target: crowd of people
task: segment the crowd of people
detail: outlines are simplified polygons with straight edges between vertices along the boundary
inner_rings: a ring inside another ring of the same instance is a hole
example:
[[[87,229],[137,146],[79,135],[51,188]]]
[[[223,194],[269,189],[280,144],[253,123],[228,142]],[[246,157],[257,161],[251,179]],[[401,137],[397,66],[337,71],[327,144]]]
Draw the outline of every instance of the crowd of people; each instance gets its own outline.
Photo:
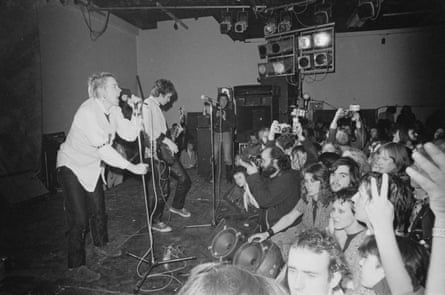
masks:
[[[227,94],[220,94],[215,112],[215,156],[220,155],[219,165],[225,164],[227,173],[232,171],[235,182],[243,192],[243,206],[246,211],[252,206],[259,214],[260,231],[250,237],[248,241],[261,243],[268,238],[280,248],[285,264],[278,279],[265,278],[234,265],[220,264],[198,265],[178,294],[441,294],[445,288],[444,240],[445,236],[445,137],[442,126],[429,122],[429,128],[423,128],[409,108],[404,108],[396,120],[394,108],[388,108],[373,125],[362,122],[359,111],[337,110],[327,130],[320,128],[320,123],[298,118],[288,133],[282,130],[278,122],[251,134],[251,140],[241,154],[235,157],[236,168],[232,169],[232,132],[235,120],[233,110],[227,109],[228,99]],[[70,130],[58,153],[57,173],[65,195],[64,207],[68,226],[68,274],[75,279],[90,282],[100,279],[100,275],[86,267],[86,234],[91,233],[94,253],[114,257],[121,255],[120,250],[109,245],[103,185],[105,164],[143,176],[150,192],[151,228],[159,232],[168,232],[173,229],[161,219],[169,192],[169,178],[177,178],[177,185],[169,211],[187,219],[192,214],[183,206],[192,183],[186,169],[196,166],[196,156],[192,143],[183,142],[181,155],[176,140],[180,135],[177,129],[169,132],[161,107],[177,97],[173,82],[165,79],[156,80],[148,97],[143,99],[127,93],[125,101],[114,75],[108,73],[93,74],[88,81],[88,98],[77,110]],[[143,161],[134,161],[115,145],[116,141],[133,142],[141,136]]]
[[[244,210],[254,207],[259,208],[261,231],[249,237],[249,242],[260,242],[270,238],[279,248],[286,263],[282,272],[286,273],[270,283],[278,285],[272,290],[258,274],[239,274],[239,266],[217,265],[203,273],[199,265],[179,294],[265,294],[296,294],[441,294],[445,287],[445,270],[442,247],[445,236],[444,222],[445,218],[445,138],[440,125],[427,131],[406,106],[396,119],[394,109],[392,106],[373,124],[363,122],[358,111],[337,110],[328,129],[319,128],[319,124],[300,117],[293,132],[282,133],[276,120],[270,127],[251,134],[251,139],[242,153],[236,156],[235,182],[244,192]],[[233,276],[254,276],[256,281],[255,287],[262,286],[263,293],[244,291],[245,284],[235,280],[233,284],[226,280],[228,271]]]

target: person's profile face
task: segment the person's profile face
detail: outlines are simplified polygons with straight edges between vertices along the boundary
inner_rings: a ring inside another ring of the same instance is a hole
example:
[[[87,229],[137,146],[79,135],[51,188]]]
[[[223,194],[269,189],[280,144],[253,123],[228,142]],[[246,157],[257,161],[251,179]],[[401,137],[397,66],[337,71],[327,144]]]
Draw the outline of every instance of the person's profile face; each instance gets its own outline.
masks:
[[[366,211],[366,207],[368,206],[370,200],[370,196],[368,194],[366,184],[362,183],[359,187],[359,188],[358,192],[352,197],[353,206],[355,213],[354,215],[356,219],[364,223],[368,223],[369,220],[368,215]]]
[[[119,104],[119,96],[121,91],[115,78],[111,77],[107,77],[102,87],[101,88],[101,93],[103,98],[109,103],[116,106]]]
[[[243,187],[246,183],[246,179],[244,173],[240,172],[236,173],[235,173],[233,177],[234,177],[235,184],[240,187]]]
[[[339,199],[338,199],[334,201],[332,208],[331,216],[333,220],[334,224],[334,228],[337,230],[342,230],[347,228],[353,224],[356,220],[352,209],[353,205],[351,201],[347,201]]]
[[[172,93],[166,93],[168,94],[163,95],[165,94],[160,94],[159,97],[159,102],[161,105],[165,105],[170,102],[171,96],[172,98]]]

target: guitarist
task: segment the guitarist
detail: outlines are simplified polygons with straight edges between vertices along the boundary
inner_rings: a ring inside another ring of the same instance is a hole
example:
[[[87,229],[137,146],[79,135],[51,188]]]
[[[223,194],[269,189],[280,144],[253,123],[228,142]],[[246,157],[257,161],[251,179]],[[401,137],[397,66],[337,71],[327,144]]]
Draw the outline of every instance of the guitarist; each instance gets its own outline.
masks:
[[[174,85],[171,81],[164,79],[159,79],[154,84],[150,92],[150,96],[144,100],[142,111],[143,118],[145,145],[145,157],[148,164],[153,162],[152,173],[154,174],[155,190],[155,197],[151,198],[151,210],[154,210],[152,229],[159,232],[171,232],[172,228],[168,225],[162,222],[162,215],[169,192],[169,175],[173,176],[177,181],[177,185],[175,195],[169,211],[186,218],[190,217],[191,213],[184,207],[185,198],[191,186],[191,181],[189,176],[175,155],[178,151],[178,147],[171,139],[166,136],[167,130],[167,125],[161,107],[169,103],[171,98],[177,95]],[[150,176],[146,175],[147,192],[149,184],[152,182]]]

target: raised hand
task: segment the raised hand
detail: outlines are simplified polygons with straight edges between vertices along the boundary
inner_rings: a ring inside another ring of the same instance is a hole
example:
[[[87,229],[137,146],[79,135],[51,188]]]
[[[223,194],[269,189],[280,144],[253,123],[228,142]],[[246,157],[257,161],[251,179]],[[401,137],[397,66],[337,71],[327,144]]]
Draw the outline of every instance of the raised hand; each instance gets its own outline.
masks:
[[[445,227],[445,153],[441,151],[438,147],[431,143],[425,143],[424,148],[426,155],[422,155],[420,152],[416,151],[413,154],[415,165],[422,169],[423,173],[415,170],[411,166],[406,169],[407,174],[427,192],[430,200],[430,206],[434,213],[436,220],[436,226]],[[430,159],[427,158],[428,155]]]
[[[394,208],[392,203],[388,199],[388,195],[389,181],[388,176],[385,172],[382,176],[382,184],[379,192],[375,178],[371,178],[371,190],[372,198],[369,202],[365,208],[370,222],[375,232],[376,231],[382,229],[391,228],[391,230],[393,226],[394,214]]]

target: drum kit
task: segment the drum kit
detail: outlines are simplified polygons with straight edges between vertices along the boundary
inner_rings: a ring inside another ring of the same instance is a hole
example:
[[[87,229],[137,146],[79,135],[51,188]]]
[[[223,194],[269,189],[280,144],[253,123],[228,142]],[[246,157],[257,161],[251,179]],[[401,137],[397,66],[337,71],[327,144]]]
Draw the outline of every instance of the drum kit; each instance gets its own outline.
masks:
[[[280,272],[284,264],[280,249],[277,245],[270,240],[266,240],[261,242],[256,241],[248,242],[246,236],[233,227],[225,225],[216,235],[214,235],[209,247],[208,247],[212,256],[221,262],[234,264],[251,272],[256,273],[271,278],[276,278]]]

